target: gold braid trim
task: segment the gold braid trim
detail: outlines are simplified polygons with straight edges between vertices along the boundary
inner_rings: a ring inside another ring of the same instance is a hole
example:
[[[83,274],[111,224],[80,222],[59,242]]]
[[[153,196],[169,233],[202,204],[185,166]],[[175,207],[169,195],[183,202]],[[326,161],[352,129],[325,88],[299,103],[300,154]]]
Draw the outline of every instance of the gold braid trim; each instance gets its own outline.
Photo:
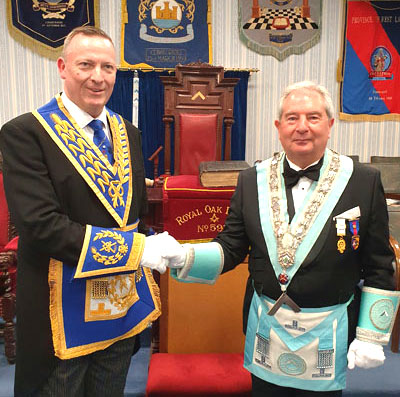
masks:
[[[62,304],[62,282],[62,262],[50,258],[48,277],[50,298],[49,299],[49,309],[53,343],[54,351],[58,357],[58,352],[66,351],[66,344],[64,332],[63,333],[64,328]]]
[[[59,359],[69,359],[93,353],[93,352],[105,349],[117,341],[122,340],[137,335],[147,328],[154,321],[158,319],[161,314],[161,310],[160,293],[159,288],[152,275],[150,269],[146,268],[143,269],[144,275],[146,277],[148,286],[152,296],[155,308],[150,314],[128,332],[118,337],[101,342],[97,342],[85,345],[67,349],[64,332],[63,314],[61,305],[62,283],[62,263],[51,258],[49,266],[49,273],[48,277],[50,289],[50,315],[53,343],[55,354]]]

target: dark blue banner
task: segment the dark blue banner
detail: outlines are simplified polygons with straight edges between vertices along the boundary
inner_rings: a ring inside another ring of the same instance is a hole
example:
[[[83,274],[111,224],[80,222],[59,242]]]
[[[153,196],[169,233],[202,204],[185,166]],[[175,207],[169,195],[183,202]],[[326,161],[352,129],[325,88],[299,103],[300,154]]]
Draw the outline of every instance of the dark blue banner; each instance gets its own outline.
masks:
[[[178,64],[185,64],[198,61],[211,63],[210,54],[211,46],[209,36],[209,29],[210,25],[207,20],[207,16],[209,9],[209,0],[204,0],[122,0],[122,9],[123,13],[121,47],[121,66],[148,66],[158,68],[173,68]]]
[[[98,0],[61,0],[57,1],[29,0],[8,0],[11,17],[11,28],[16,30],[27,38],[32,39],[51,49],[57,49],[62,47],[65,38],[71,30],[78,26],[91,25],[95,26],[95,6],[97,7]]]

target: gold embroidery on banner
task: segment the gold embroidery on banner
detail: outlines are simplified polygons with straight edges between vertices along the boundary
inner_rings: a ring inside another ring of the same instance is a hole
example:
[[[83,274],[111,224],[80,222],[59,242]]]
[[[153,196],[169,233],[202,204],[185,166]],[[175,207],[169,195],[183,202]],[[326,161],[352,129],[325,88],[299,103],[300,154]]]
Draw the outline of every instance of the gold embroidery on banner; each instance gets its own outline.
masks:
[[[168,31],[170,33],[175,34],[179,31],[185,28],[179,24],[178,26],[165,27],[159,24],[154,22],[156,20],[161,20],[165,19],[181,21],[181,16],[178,15],[178,9],[181,14],[185,13],[185,17],[192,23],[194,19],[195,7],[194,0],[183,0],[183,3],[177,3],[170,8],[170,3],[166,0],[162,10],[158,2],[150,0],[140,0],[138,7],[138,20],[141,22],[145,20],[152,20],[155,25],[149,25],[149,29],[154,31],[158,34]]]
[[[127,135],[123,124],[118,122],[117,116],[110,117],[110,126],[117,136],[114,143],[116,147],[115,154],[115,161],[114,170],[116,171],[114,176],[103,162],[100,157],[93,148],[75,129],[68,120],[63,120],[54,112],[50,116],[55,124],[54,128],[70,151],[74,154],[93,181],[100,187],[104,194],[108,186],[108,193],[112,201],[113,207],[125,206],[124,195],[124,184],[129,181],[129,154],[127,142]]]
[[[102,230],[101,232],[97,233],[93,239],[93,241],[97,241],[99,238],[102,246],[98,251],[95,247],[91,247],[91,250],[93,258],[96,262],[102,263],[106,266],[108,265],[115,264],[121,260],[128,251],[128,247],[123,236],[115,231],[107,230]],[[113,255],[104,255],[99,252],[102,251],[107,253],[107,254],[111,253]],[[115,240],[114,242],[109,240],[102,240],[107,238]]]
[[[64,20],[66,16],[65,13],[68,12],[74,12],[75,8],[74,4],[76,0],[69,0],[66,2],[54,1],[48,1],[32,0],[32,8],[34,12],[42,11],[42,16],[41,14],[42,19],[59,19]]]
[[[218,218],[215,213],[214,213],[210,219],[211,222],[215,223],[219,220],[219,216]]]

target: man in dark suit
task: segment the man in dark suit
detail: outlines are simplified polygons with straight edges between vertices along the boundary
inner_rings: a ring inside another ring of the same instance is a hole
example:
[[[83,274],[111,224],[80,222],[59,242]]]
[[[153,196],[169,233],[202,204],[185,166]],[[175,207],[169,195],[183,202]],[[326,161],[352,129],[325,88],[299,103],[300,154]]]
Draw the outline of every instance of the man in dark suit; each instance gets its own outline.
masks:
[[[17,299],[17,356],[15,380],[15,396],[122,396],[136,336],[160,315],[159,291],[149,268],[165,271],[167,261],[160,254],[176,241],[165,233],[147,237],[142,220],[147,204],[140,132],[133,125],[105,106],[113,90],[116,74],[115,50],[111,38],[99,29],[87,26],[75,29],[66,38],[62,55],[57,61],[58,71],[64,84],[63,93],[32,113],[22,115],[6,123],[1,129],[0,141],[4,162],[4,183],[11,215],[19,233]]]
[[[301,82],[287,88],[281,99],[278,119],[275,123],[284,152],[279,153],[240,174],[224,229],[211,243],[184,246],[179,263],[183,268],[170,271],[180,281],[213,283],[219,274],[234,269],[249,254],[249,275],[244,303],[244,329],[246,333],[245,366],[252,374],[253,396],[307,396],[321,395],[340,396],[344,388],[347,359],[349,368],[356,366],[368,368],[383,364],[384,358],[382,345],[388,342],[398,302],[398,293],[393,291],[393,254],[389,245],[388,218],[383,188],[377,171],[327,149],[327,144],[334,121],[332,100],[326,89],[311,82]],[[358,288],[362,278],[364,283],[362,294]]]

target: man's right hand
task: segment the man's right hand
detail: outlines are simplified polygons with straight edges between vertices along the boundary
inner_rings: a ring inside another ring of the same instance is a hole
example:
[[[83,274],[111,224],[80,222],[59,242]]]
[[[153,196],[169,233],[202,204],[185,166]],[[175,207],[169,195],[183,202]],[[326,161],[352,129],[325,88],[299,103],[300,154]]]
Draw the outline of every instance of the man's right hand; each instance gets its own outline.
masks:
[[[141,260],[140,265],[146,267],[159,271],[161,273],[165,272],[167,266],[174,268],[179,268],[184,266],[186,257],[186,249],[176,240],[166,232],[164,232],[159,234],[146,237],[144,251]]]
[[[145,239],[145,245],[140,263],[141,266],[147,267],[151,269],[156,270],[162,274],[166,271],[168,260],[162,256],[162,249],[163,245],[161,243],[163,240],[163,233],[160,234],[147,236]]]
[[[162,249],[162,256],[166,259],[168,259],[168,263],[167,266],[171,268],[180,268],[184,267],[186,261],[187,249],[188,244],[182,245],[173,237],[166,232],[163,232],[167,235],[164,236],[162,244],[163,244]]]

